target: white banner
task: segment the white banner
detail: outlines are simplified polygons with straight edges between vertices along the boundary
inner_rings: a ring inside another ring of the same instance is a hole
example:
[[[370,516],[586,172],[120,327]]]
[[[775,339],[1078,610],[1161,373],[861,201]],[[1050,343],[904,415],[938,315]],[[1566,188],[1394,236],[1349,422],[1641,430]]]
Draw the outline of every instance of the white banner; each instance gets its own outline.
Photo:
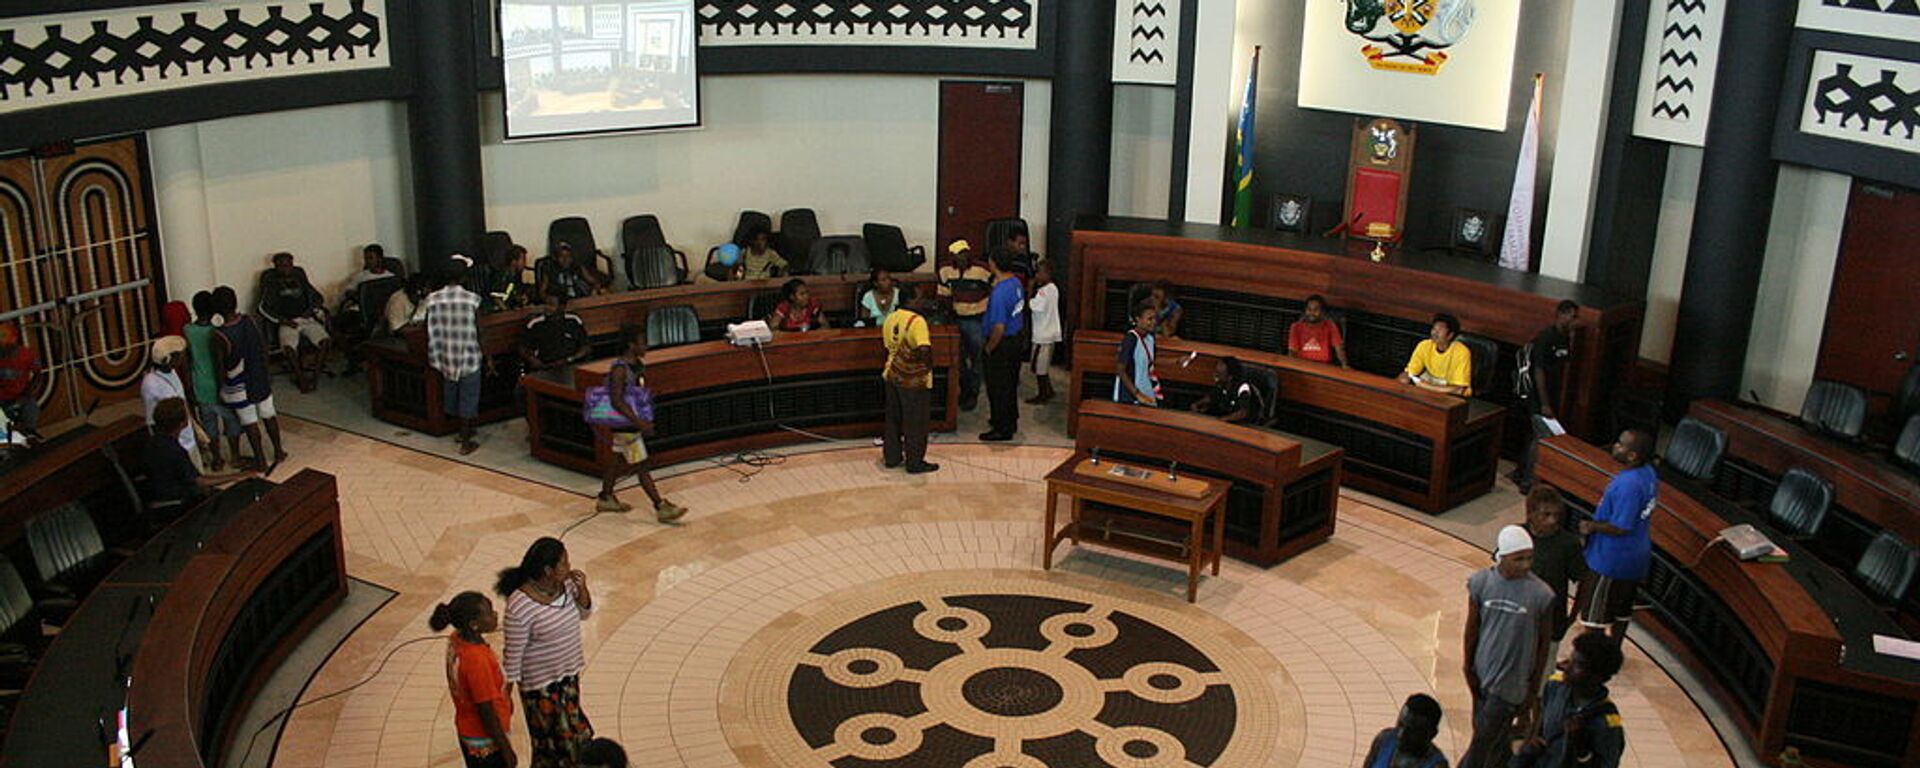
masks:
[[[1506,129],[1521,0],[1418,0],[1378,3],[1337,0],[1303,0],[1306,10],[1302,41],[1298,106],[1456,125],[1499,131]]]
[[[1920,63],[1820,50],[1814,52],[1800,128],[1803,133],[1920,154],[1920,91]]]
[[[1798,27],[1850,34],[1883,38],[1907,42],[1920,41],[1920,10],[1914,0],[1847,0],[1845,5],[1834,5],[1831,0],[1799,0],[1796,21]]]
[[[1649,16],[1635,108],[1634,134],[1645,137],[1694,146],[1704,146],[1727,0],[1656,0]]]
[[[1113,52],[1113,81],[1117,83],[1133,83],[1157,85],[1176,85],[1180,52],[1179,39],[1181,0],[1114,0],[1116,6]]]
[[[278,77],[383,68],[390,64],[384,0],[246,0],[222,2],[175,3],[111,10],[0,19],[0,33],[12,37],[13,45],[0,46],[0,114],[82,101]]]

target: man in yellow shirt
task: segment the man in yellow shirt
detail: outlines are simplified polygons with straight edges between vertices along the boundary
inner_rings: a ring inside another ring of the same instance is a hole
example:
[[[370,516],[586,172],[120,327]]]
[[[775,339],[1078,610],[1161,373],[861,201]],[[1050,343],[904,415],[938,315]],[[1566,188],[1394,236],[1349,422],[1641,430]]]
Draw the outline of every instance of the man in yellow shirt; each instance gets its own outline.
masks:
[[[1472,365],[1471,354],[1464,344],[1456,343],[1459,322],[1453,315],[1441,313],[1434,317],[1430,333],[1430,339],[1420,342],[1411,356],[1404,372],[1398,377],[1400,382],[1414,385],[1427,390],[1466,397],[1471,396]]]
[[[928,322],[924,317],[926,299],[917,296],[901,308],[889,314],[882,327],[881,337],[889,354],[883,372],[885,395],[885,427],[882,444],[884,465],[890,469],[900,467],[904,462],[908,474],[922,474],[937,471],[940,465],[925,461],[933,380],[931,340]]]

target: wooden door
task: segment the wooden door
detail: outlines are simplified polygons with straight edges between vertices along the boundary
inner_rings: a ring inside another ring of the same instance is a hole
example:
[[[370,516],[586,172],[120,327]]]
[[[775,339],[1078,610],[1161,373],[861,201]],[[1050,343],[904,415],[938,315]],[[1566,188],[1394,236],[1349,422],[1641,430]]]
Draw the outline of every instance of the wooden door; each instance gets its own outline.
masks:
[[[981,82],[943,81],[940,85],[940,111],[938,199],[935,254],[945,255],[947,243],[964,238],[982,253],[990,245],[984,242],[985,224],[992,219],[1019,216],[1022,149],[1023,83],[1014,82]]]
[[[1874,413],[1884,412],[1894,391],[1920,352],[1920,312],[1916,312],[1916,286],[1920,286],[1920,254],[1914,247],[1920,240],[1920,192],[1856,179],[1852,192],[1832,286],[1815,376],[1861,387],[1870,393]]]

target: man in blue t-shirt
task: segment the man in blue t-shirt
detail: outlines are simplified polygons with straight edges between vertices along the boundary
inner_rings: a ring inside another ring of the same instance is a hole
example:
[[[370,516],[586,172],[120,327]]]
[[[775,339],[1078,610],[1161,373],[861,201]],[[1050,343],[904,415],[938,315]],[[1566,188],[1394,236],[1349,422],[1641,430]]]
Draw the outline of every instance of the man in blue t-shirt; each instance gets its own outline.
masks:
[[[1011,440],[1017,431],[1020,375],[1026,359],[1029,338],[1024,288],[1014,271],[1015,255],[1006,249],[996,249],[989,255],[994,282],[982,320],[984,336],[984,374],[990,409],[990,430],[979,435],[979,440],[991,442]]]
[[[1576,612],[1585,631],[1607,630],[1616,643],[1623,637],[1632,612],[1637,586],[1644,580],[1649,566],[1651,516],[1657,504],[1658,478],[1652,465],[1654,442],[1652,434],[1631,428],[1621,434],[1610,450],[1612,457],[1627,467],[1609,482],[1591,520],[1579,523],[1580,532],[1588,537],[1583,555],[1589,571],[1581,585]]]

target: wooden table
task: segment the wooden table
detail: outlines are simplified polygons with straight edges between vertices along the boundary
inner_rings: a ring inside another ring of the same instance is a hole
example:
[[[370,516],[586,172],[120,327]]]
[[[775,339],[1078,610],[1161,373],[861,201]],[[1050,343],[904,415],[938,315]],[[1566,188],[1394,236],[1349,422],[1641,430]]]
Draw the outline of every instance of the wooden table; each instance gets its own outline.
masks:
[[[1213,575],[1218,576],[1224,541],[1224,504],[1230,484],[1206,478],[1181,477],[1177,489],[1164,472],[1108,462],[1100,467],[1127,467],[1149,475],[1147,479],[1123,481],[1107,478],[1099,472],[1081,471],[1084,463],[1092,470],[1091,455],[1077,452],[1048,474],[1043,569],[1051,569],[1053,551],[1063,538],[1079,546],[1088,519],[1082,506],[1088,501],[1119,506],[1185,524],[1187,541],[1184,545],[1138,532],[1119,531],[1129,539],[1114,540],[1112,522],[1119,516],[1104,515],[1100,545],[1188,564],[1187,601],[1195,602],[1201,566],[1211,561]],[[1070,522],[1056,530],[1057,502],[1062,494],[1072,499]],[[1212,517],[1211,549],[1205,546],[1205,522]],[[1181,492],[1189,487],[1198,489],[1192,494]],[[1167,488],[1154,487],[1165,483]]]

